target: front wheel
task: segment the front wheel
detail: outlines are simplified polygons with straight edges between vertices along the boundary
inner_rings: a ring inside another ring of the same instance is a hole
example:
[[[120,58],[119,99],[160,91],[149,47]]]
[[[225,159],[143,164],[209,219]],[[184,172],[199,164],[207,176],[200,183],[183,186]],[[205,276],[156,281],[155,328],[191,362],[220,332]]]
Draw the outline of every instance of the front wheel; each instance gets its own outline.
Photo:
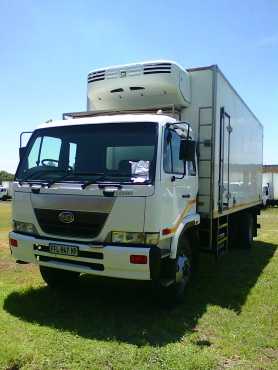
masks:
[[[187,237],[183,236],[179,241],[178,245],[176,258],[175,260],[169,259],[164,267],[164,271],[167,278],[163,278],[159,281],[154,281],[153,284],[154,294],[157,300],[164,305],[170,305],[184,302],[185,297],[188,286],[192,278],[193,272],[193,268],[197,267],[197,263],[198,255],[197,256],[198,247],[197,242],[194,246],[196,249],[196,253],[194,253],[190,242]],[[166,282],[169,281],[170,285]]]
[[[40,272],[43,279],[48,286],[54,289],[70,289],[76,285],[80,274],[77,272],[63,270],[41,266],[40,267]]]
[[[184,236],[179,242],[177,252],[175,267],[175,280],[174,284],[170,287],[171,291],[171,295],[176,303],[180,303],[184,302],[186,290],[190,281],[192,277],[193,269],[193,255],[191,246],[189,240]]]

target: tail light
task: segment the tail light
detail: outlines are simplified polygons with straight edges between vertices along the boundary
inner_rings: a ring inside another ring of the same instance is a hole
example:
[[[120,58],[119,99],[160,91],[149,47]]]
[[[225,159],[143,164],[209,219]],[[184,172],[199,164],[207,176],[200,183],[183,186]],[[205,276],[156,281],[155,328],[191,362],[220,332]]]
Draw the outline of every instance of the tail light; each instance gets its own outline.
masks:
[[[18,247],[18,241],[16,239],[10,238],[9,237],[9,242],[10,246],[14,247]]]
[[[130,263],[135,264],[147,264],[148,262],[148,257],[144,255],[130,255]]]

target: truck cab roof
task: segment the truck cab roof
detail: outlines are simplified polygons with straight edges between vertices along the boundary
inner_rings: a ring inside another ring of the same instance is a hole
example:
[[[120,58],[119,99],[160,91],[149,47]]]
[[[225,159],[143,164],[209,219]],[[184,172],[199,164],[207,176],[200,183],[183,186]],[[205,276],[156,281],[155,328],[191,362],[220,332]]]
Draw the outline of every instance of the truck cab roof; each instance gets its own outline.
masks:
[[[156,122],[162,126],[168,123],[173,123],[177,122],[177,120],[167,115],[159,114],[118,114],[114,115],[106,115],[93,117],[81,118],[73,118],[61,120],[55,120],[38,125],[38,129],[45,128],[58,127],[65,126],[93,124],[116,123],[124,122],[122,123],[131,122]]]

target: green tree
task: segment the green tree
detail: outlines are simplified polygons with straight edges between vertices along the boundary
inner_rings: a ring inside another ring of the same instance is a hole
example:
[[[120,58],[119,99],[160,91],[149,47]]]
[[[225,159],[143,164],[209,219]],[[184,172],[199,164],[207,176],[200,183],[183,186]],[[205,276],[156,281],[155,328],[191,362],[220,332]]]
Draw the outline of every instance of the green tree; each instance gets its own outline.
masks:
[[[5,171],[1,170],[3,171],[0,171],[0,182],[3,181],[13,181],[14,177],[14,175]]]

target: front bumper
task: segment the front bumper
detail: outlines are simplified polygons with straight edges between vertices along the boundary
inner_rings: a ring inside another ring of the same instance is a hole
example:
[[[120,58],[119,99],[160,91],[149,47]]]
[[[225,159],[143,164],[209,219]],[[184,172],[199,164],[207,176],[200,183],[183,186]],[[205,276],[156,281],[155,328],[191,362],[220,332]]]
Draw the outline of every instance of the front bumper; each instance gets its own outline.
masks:
[[[57,240],[55,240],[55,244],[58,244],[78,247],[80,252],[78,257],[53,254],[43,250],[49,246],[49,243],[53,243],[53,240],[43,239],[21,234],[14,232],[10,232],[10,238],[17,240],[17,247],[11,246],[11,253],[16,260],[38,264],[38,265],[83,273],[109,277],[140,280],[150,280],[157,274],[160,260],[160,250],[156,247],[142,247],[106,245],[95,245]],[[148,264],[134,264],[130,263],[130,256],[135,254],[147,256]]]

